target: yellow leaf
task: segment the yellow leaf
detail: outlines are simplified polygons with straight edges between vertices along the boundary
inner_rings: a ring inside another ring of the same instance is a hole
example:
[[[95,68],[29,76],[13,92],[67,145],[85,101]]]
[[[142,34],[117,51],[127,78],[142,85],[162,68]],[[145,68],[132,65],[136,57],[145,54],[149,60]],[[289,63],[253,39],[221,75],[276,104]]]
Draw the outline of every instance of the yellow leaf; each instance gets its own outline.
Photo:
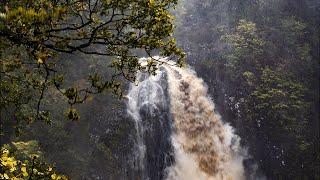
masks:
[[[39,64],[43,64],[43,60],[40,58],[39,57],[37,61],[38,63]]]
[[[3,166],[7,166],[9,164],[7,162],[1,159],[1,163]]]
[[[14,172],[16,169],[16,167],[11,167],[10,170],[10,172]]]
[[[21,171],[24,172],[26,172],[26,167],[21,167]]]
[[[89,102],[93,100],[95,98],[92,96],[88,96],[87,101]]]
[[[0,13],[0,18],[6,19],[4,18],[6,18],[6,14],[4,13]]]
[[[9,154],[9,150],[7,149],[3,149],[2,154],[3,152],[3,155],[7,156]]]
[[[4,177],[5,179],[9,179],[9,176],[5,173],[4,172]]]
[[[26,177],[29,175],[27,172],[23,172],[23,176]]]
[[[36,174],[38,173],[38,170],[37,169],[33,169],[33,173]]]
[[[13,177],[13,180],[24,180],[21,178]]]
[[[52,174],[51,177],[53,180],[55,180],[57,176],[56,174]]]

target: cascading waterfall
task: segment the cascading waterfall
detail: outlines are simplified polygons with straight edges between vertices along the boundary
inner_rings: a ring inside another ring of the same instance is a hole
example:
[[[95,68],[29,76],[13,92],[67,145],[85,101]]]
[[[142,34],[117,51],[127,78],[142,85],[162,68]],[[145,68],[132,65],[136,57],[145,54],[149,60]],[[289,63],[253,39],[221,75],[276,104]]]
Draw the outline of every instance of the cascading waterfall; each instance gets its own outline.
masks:
[[[171,111],[174,121],[175,132],[172,136],[172,140],[175,150],[175,165],[169,169],[169,175],[168,179],[190,180],[195,179],[199,180],[206,179],[216,179],[220,180],[235,179],[239,180],[244,178],[244,169],[242,163],[243,159],[242,152],[239,142],[239,137],[234,134],[232,127],[222,122],[220,117],[214,112],[214,104],[207,93],[207,88],[204,84],[203,80],[197,77],[194,71],[188,69],[184,69],[166,66],[168,77],[169,91],[171,102]]]
[[[144,171],[146,160],[146,147],[148,148],[144,141],[145,136],[144,132],[146,128],[143,124],[144,119],[141,116],[141,108],[143,107],[148,110],[151,114],[157,111],[159,108],[167,106],[172,118],[172,122],[170,121],[173,130],[168,141],[173,147],[173,155],[174,163],[168,164],[165,170],[165,177],[169,180],[207,180],[211,179],[218,180],[227,180],[232,179],[239,180],[244,179],[244,168],[242,162],[244,158],[244,151],[239,144],[240,138],[235,135],[231,126],[222,122],[220,117],[215,111],[214,104],[207,92],[207,88],[202,79],[197,77],[195,72],[189,68],[179,68],[169,65],[162,65],[159,70],[156,76],[147,76],[142,74],[138,74],[139,82],[137,86],[131,85],[128,96],[128,111],[131,116],[135,120],[137,133],[137,149],[138,153],[137,160],[140,170]],[[140,176],[141,179],[149,179],[148,175],[143,172]],[[161,79],[167,82],[167,87],[162,87]],[[166,101],[165,91],[167,91],[168,97]],[[167,119],[162,119],[162,121],[170,120],[167,115]],[[171,102],[167,105],[167,102]]]
[[[135,166],[136,170],[144,172],[144,167],[145,147],[146,149],[145,144],[143,139],[143,135],[144,129],[142,124],[142,120],[140,116],[139,109],[141,105],[139,107],[139,97],[140,89],[147,88],[150,86],[146,85],[140,84],[141,87],[131,85],[129,93],[127,97],[128,97],[128,112],[135,122],[135,128],[137,133],[136,138],[136,144],[137,152],[138,152],[135,158],[136,165]],[[137,78],[140,79],[141,75],[140,73]]]
[[[134,121],[136,132],[136,146],[134,154],[135,160],[135,169],[138,179],[161,179],[165,176],[164,171],[165,167],[171,165],[171,156],[172,147],[170,143],[170,134],[171,130],[170,126],[169,109],[165,90],[166,82],[164,81],[165,75],[163,71],[159,71],[156,76],[150,76],[140,73],[136,76],[139,81],[139,85],[131,84],[129,92],[127,96],[128,98],[128,106],[127,111]]]
[[[136,161],[138,165],[136,166],[141,172],[141,176],[143,176],[145,160],[146,147],[144,141],[144,129],[141,116],[140,115],[140,109],[145,106],[152,112],[153,112],[157,105],[162,105],[163,101],[163,91],[161,87],[157,82],[161,77],[161,72],[155,76],[144,77],[145,74],[138,74],[137,78],[141,81],[138,86],[131,84],[130,90],[128,96],[129,99],[128,104],[128,111],[131,116],[135,122],[135,126],[137,133],[136,143],[137,147],[138,153],[136,157]]]

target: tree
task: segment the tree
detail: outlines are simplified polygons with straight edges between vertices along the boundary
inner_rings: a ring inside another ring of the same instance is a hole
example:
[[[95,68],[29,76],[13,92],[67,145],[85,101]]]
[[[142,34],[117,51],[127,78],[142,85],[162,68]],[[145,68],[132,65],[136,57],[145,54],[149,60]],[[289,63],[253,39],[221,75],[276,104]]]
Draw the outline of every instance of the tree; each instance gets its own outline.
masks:
[[[13,145],[6,145],[1,148],[0,167],[0,178],[3,179],[24,180],[31,179],[39,179],[66,180],[67,178],[66,176],[57,174],[54,170],[53,166],[48,164],[44,163],[41,151],[39,151],[38,143],[35,141],[29,141],[27,142],[13,142]]]
[[[259,142],[263,144],[265,148],[252,151],[255,156],[264,162],[261,166],[270,177],[278,178],[281,177],[308,177],[313,178],[317,176],[315,159],[317,155],[313,153],[313,149],[317,146],[313,139],[308,127],[312,123],[311,118],[311,111],[313,102],[310,97],[315,97],[314,91],[307,82],[313,79],[312,62],[308,41],[301,39],[301,34],[306,34],[306,24],[291,17],[283,18],[279,26],[274,29],[270,29],[263,27],[264,31],[258,30],[255,23],[244,20],[239,20],[238,25],[221,37],[231,48],[225,52],[227,74],[237,89],[233,95],[234,99],[234,106],[238,106],[240,110],[240,117],[246,121],[247,134],[255,134]],[[276,34],[278,28],[287,33],[279,37],[285,43],[281,44],[274,40],[266,38],[266,34]],[[286,50],[286,53],[278,53],[276,49]],[[255,138],[250,137],[248,141],[255,141]],[[270,153],[267,160],[265,154]],[[267,170],[272,167],[272,171]]]
[[[253,0],[203,0],[197,1],[191,0],[179,2],[177,17],[179,25],[176,39],[188,54],[187,61],[193,64],[198,73],[208,84],[209,90],[214,98],[217,110],[225,121],[230,122],[240,136],[244,144],[249,147],[250,153],[267,179],[278,179],[282,177],[286,179],[298,178],[303,179],[319,179],[319,62],[319,18],[317,10],[319,6],[314,2],[302,0],[285,0],[279,1],[265,0],[261,1]],[[252,160],[246,160],[244,164],[250,173]]]
[[[121,97],[121,87],[123,78],[133,82],[137,71],[142,71],[154,73],[158,63],[164,63],[151,57],[154,52],[160,51],[160,55],[177,59],[177,65],[181,66],[185,55],[176,45],[172,35],[173,27],[172,23],[173,17],[169,14],[169,9],[174,7],[178,0],[83,0],[37,0],[33,1],[25,0],[4,0],[0,6],[0,58],[1,80],[0,88],[1,96],[0,108],[1,112],[1,118],[10,117],[8,121],[16,120],[13,124],[17,129],[23,124],[27,124],[39,120],[50,123],[50,113],[41,105],[45,92],[54,87],[66,98],[71,106],[67,114],[69,119],[76,120],[80,118],[74,108],[75,104],[84,102],[92,94],[96,94],[105,91],[111,91]],[[99,74],[92,74],[84,85],[80,87],[65,87],[63,83],[64,77],[59,71],[61,61],[68,61],[64,57],[66,53],[80,53],[113,58],[111,65],[112,70],[110,79],[105,79]],[[150,56],[150,59],[146,65],[142,65],[137,56],[141,51]]]

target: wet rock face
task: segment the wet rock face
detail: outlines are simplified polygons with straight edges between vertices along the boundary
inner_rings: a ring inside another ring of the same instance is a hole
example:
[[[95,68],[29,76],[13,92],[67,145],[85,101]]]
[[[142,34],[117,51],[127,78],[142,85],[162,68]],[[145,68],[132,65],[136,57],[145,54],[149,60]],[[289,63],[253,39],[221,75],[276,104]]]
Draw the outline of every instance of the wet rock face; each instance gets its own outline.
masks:
[[[94,106],[92,109],[95,115],[95,119],[91,118],[89,127],[90,129],[90,141],[95,148],[89,155],[93,160],[89,162],[88,166],[95,168],[86,169],[87,173],[84,177],[74,179],[91,179],[95,180],[110,179],[115,179],[124,180],[132,178],[134,173],[133,166],[132,149],[134,145],[135,134],[133,121],[131,121],[124,108],[112,108],[105,106]],[[122,107],[126,106],[120,102],[109,99],[103,99],[103,102],[113,102],[110,104],[115,104],[118,102]]]
[[[148,178],[154,180],[165,179],[166,175],[165,169],[173,164],[173,150],[171,140],[171,124],[168,95],[167,88],[167,84],[165,74],[163,74],[164,77],[160,79],[159,84],[162,88],[163,102],[156,105],[150,105],[142,106],[140,110],[140,114],[143,121],[143,126],[145,127],[144,138],[146,149],[145,170]]]
[[[146,148],[145,165],[145,173],[149,179],[156,180],[165,179],[166,174],[165,173],[165,168],[169,166],[173,163],[172,147],[170,137],[171,132],[170,127],[168,110],[164,109],[153,109],[153,112],[147,111],[149,109],[143,107],[140,112],[142,116],[143,122],[143,126],[145,127],[144,136],[144,140]]]

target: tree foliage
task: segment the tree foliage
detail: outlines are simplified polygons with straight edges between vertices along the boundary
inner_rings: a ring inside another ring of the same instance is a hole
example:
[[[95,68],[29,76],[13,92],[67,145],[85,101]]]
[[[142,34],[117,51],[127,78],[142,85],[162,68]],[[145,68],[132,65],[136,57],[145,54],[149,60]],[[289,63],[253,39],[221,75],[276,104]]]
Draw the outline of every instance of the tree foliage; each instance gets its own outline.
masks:
[[[0,170],[0,178],[3,179],[21,180],[34,179],[66,180],[67,178],[66,176],[60,175],[56,173],[52,165],[49,165],[43,162],[43,158],[41,152],[36,141],[30,141],[26,142],[13,142],[13,145],[4,145],[1,149],[1,156],[0,161],[1,159]]]
[[[273,171],[273,175],[275,177],[286,172],[288,177],[295,172],[299,175],[303,174],[304,168],[311,170],[314,166],[310,162],[309,158],[301,159],[301,157],[308,157],[308,153],[312,152],[317,145],[309,138],[313,136],[308,132],[308,121],[311,117],[312,102],[306,96],[314,96],[310,93],[310,86],[305,82],[312,80],[312,76],[310,47],[306,40],[300,40],[301,35],[305,33],[306,25],[294,18],[282,19],[280,29],[287,31],[282,36],[288,49],[289,59],[286,55],[270,54],[269,49],[273,50],[278,46],[275,42],[265,38],[266,33],[273,33],[259,31],[255,23],[244,20],[240,20],[234,29],[222,36],[222,40],[231,46],[231,50],[226,52],[227,68],[231,76],[231,80],[238,85],[238,89],[242,92],[234,94],[236,99],[235,102],[240,102],[241,112],[241,116],[251,123],[256,124],[250,127],[258,126],[260,133],[259,138],[267,144],[267,150],[275,153],[271,158],[278,159],[278,164],[274,163],[269,166],[278,167]],[[305,47],[304,52],[299,51],[302,45]]]
[[[184,53],[177,47],[172,36],[173,26],[173,18],[168,11],[175,6],[177,0],[166,0],[162,1],[154,0],[89,0],[85,1],[71,0],[56,0],[52,1],[42,0],[30,1],[26,0],[20,1],[4,0],[0,6],[0,41],[1,95],[1,102],[0,107],[2,114],[10,114],[15,116],[8,121],[16,120],[16,127],[38,120],[50,123],[50,113],[40,104],[48,89],[54,87],[66,98],[71,106],[67,114],[69,119],[78,120],[79,116],[73,105],[84,102],[90,95],[106,91],[110,91],[117,95],[121,96],[122,92],[121,88],[123,78],[133,82],[137,71],[145,71],[151,73],[155,71],[155,64],[164,63],[150,57],[154,53],[160,51],[160,55],[177,59],[177,65],[183,65]],[[65,53],[74,53],[94,55],[104,57],[111,57],[113,63],[108,63],[112,70],[110,78],[106,79],[100,74],[94,73],[87,78],[87,82],[80,86],[64,86],[64,74],[60,72],[62,62],[69,61],[65,57]],[[138,55],[142,52],[150,56],[149,64],[141,65]]]
[[[319,31],[319,18],[314,18],[318,13],[307,5],[313,3],[303,0],[265,1],[237,0],[230,1],[218,0],[213,1],[207,0],[199,1],[182,1],[177,13],[180,27],[177,33],[177,39],[188,55],[187,61],[195,66],[198,73],[207,82],[212,93],[219,112],[226,121],[231,122],[241,137],[243,143],[249,146],[249,150],[262,171],[269,179],[287,179],[298,178],[317,179],[319,175],[319,90],[319,39],[317,35]],[[254,172],[249,161],[245,162],[248,172]]]

